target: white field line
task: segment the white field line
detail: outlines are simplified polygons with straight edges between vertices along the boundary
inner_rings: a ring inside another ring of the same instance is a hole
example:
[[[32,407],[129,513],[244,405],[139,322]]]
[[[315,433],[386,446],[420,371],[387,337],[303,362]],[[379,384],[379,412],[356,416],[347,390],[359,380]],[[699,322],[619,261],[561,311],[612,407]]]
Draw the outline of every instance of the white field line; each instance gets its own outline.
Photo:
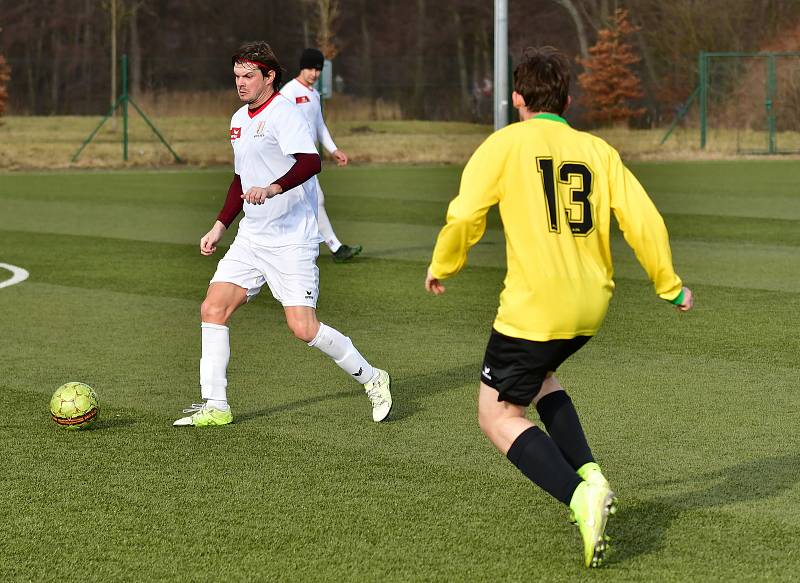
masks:
[[[0,288],[10,286],[21,282],[25,280],[29,277],[29,272],[22,268],[4,263],[0,263],[0,268],[7,270],[12,272],[12,277],[6,280],[0,282]]]

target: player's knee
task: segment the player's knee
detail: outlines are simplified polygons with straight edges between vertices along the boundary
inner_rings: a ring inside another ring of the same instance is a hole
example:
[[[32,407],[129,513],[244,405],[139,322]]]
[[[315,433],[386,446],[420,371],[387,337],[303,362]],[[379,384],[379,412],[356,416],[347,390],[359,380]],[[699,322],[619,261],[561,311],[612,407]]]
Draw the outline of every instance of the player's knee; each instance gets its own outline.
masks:
[[[314,322],[309,322],[301,320],[288,320],[287,325],[296,338],[307,343],[312,341],[316,335],[316,330],[314,330]]]
[[[483,408],[479,407],[478,412],[478,423],[481,430],[490,440],[494,441],[493,437],[496,431],[498,421],[498,417]]]
[[[225,305],[206,299],[201,305],[200,312],[202,321],[212,323],[224,324],[227,320],[229,316],[228,310]]]

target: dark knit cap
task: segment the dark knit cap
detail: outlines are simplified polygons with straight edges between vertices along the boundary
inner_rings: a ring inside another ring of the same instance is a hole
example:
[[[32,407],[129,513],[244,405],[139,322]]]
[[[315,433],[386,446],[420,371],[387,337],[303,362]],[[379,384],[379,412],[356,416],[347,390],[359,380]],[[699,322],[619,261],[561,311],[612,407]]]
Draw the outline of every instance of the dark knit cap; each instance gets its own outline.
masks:
[[[319,50],[312,48],[306,48],[302,53],[300,60],[300,69],[323,69],[324,61],[324,56]]]

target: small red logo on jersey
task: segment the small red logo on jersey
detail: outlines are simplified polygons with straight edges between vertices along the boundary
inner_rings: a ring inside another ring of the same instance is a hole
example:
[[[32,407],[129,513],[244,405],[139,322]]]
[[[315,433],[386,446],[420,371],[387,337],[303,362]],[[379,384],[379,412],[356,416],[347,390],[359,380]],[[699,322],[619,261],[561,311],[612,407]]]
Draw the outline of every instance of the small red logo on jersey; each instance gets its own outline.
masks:
[[[230,139],[233,140],[240,138],[241,138],[241,127],[232,127],[230,130]]]
[[[300,97],[296,97],[296,104],[306,103],[310,102],[310,100],[308,96],[298,96]]]

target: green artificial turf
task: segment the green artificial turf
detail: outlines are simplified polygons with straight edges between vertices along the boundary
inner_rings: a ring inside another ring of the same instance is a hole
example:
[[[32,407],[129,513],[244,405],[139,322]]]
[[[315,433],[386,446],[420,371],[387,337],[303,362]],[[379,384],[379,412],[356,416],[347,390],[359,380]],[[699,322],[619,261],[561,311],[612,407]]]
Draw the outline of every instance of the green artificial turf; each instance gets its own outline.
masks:
[[[0,290],[0,494],[4,515],[0,537],[0,580],[475,581],[718,581],[791,580],[800,565],[796,526],[800,518],[800,440],[797,429],[800,286],[800,205],[796,161],[634,164],[634,170],[666,216],[677,270],[696,293],[697,309],[683,316],[657,297],[619,235],[614,238],[617,290],[602,333],[565,364],[558,375],[573,397],[596,455],[620,497],[621,509],[609,528],[616,548],[605,569],[585,571],[578,536],[563,507],[532,485],[480,434],[475,417],[478,372],[504,273],[503,239],[496,213],[464,272],[447,283],[447,294],[436,299],[423,293],[424,270],[448,201],[457,190],[460,169],[452,167],[380,167],[326,168],[321,178],[333,223],[343,242],[364,244],[364,254],[351,264],[334,264],[322,249],[320,319],[348,334],[368,359],[392,373],[395,408],[388,424],[374,424],[362,390],[323,355],[293,338],[268,290],[232,317],[229,395],[237,423],[203,430],[170,427],[182,408],[198,398],[199,306],[218,259],[201,257],[196,246],[222,204],[230,170],[0,174],[0,261],[28,269],[29,280]],[[90,383],[100,395],[101,417],[91,430],[69,432],[49,421],[48,399],[57,386],[72,379]]]

